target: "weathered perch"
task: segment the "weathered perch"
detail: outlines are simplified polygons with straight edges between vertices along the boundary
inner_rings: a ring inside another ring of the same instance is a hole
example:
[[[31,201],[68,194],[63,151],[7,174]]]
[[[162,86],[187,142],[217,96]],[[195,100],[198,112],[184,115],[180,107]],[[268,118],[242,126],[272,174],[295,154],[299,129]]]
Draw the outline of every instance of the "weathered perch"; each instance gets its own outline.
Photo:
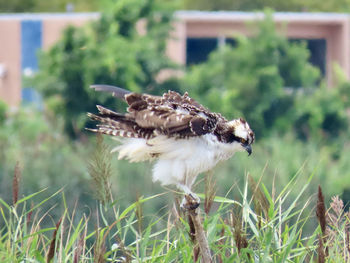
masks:
[[[200,214],[200,208],[198,207],[195,209],[189,209],[187,210],[192,221],[194,227],[195,232],[193,233],[196,240],[199,246],[200,252],[200,254],[202,258],[202,262],[205,263],[212,263],[212,259],[210,250],[206,234],[203,227]],[[192,196],[186,195],[185,197],[187,201],[189,206],[195,201]]]

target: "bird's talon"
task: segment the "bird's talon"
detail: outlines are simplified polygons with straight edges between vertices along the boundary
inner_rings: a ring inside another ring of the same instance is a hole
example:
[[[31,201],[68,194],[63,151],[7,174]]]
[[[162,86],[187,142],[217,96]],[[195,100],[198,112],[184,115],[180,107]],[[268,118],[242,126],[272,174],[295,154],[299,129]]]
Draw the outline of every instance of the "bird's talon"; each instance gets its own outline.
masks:
[[[192,210],[194,210],[198,208],[200,204],[200,199],[196,196],[192,194],[186,194],[180,206],[181,209],[185,211]]]

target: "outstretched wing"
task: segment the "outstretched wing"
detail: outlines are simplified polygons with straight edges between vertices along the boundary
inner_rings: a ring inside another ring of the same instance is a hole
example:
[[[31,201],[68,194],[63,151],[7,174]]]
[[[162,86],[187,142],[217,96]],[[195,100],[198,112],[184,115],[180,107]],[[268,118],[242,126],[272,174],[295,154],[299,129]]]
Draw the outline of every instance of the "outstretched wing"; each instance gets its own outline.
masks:
[[[129,105],[126,114],[120,114],[99,106],[99,115],[89,114],[90,117],[100,122],[99,128],[92,131],[118,136],[151,138],[157,135],[166,135],[170,137],[187,137],[200,136],[214,131],[218,122],[226,120],[219,114],[213,113],[188,96],[186,92],[182,97],[178,92],[170,91],[160,96],[155,96],[147,94],[139,94],[126,91],[119,88],[114,89],[110,86],[97,89],[99,90],[112,92],[114,96],[124,99]]]

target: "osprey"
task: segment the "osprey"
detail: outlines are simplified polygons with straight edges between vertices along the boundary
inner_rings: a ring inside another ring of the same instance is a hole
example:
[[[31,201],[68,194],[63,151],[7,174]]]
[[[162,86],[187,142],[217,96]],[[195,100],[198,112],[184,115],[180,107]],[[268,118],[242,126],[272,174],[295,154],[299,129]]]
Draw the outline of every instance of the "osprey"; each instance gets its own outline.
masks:
[[[128,104],[127,113],[120,114],[97,104],[98,114],[87,113],[89,117],[99,123],[95,129],[87,129],[94,132],[120,137],[121,144],[112,150],[112,152],[119,152],[119,159],[127,159],[131,162],[138,162],[150,160],[155,160],[153,171],[153,181],[158,181],[163,185],[175,185],[194,200],[192,209],[198,207],[200,199],[190,190],[198,174],[210,170],[219,162],[228,159],[237,151],[247,151],[250,156],[252,150],[251,145],[254,141],[254,134],[245,120],[241,118],[229,121],[220,114],[212,112],[188,96],[187,92],[183,95],[173,91],[169,91],[161,96],[135,93],[109,85],[92,85],[91,87],[98,91],[109,91],[116,97],[124,100]],[[187,205],[185,198],[181,206]]]

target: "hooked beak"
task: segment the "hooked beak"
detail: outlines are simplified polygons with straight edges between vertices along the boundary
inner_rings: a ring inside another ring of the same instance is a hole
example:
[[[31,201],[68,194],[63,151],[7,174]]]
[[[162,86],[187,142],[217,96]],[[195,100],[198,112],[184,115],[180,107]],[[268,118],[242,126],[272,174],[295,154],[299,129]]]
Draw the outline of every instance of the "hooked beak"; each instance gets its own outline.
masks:
[[[250,156],[252,152],[252,148],[251,145],[243,145],[244,149],[248,152],[248,156]]]

